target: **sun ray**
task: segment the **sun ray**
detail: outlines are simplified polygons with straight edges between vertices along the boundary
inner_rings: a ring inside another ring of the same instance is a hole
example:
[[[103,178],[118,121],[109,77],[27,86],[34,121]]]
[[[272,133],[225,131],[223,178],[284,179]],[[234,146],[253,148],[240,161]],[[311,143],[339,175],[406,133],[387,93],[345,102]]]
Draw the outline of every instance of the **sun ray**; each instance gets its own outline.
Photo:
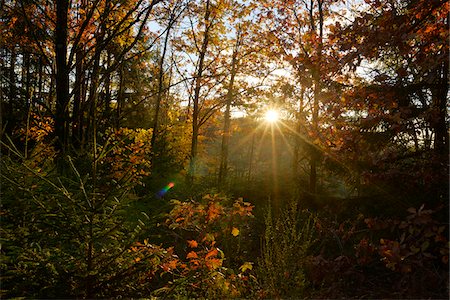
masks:
[[[276,128],[278,131],[280,135],[287,147],[287,149],[292,156],[294,154],[292,146],[287,139],[285,135],[278,124],[285,125],[284,122],[281,121],[276,124]]]

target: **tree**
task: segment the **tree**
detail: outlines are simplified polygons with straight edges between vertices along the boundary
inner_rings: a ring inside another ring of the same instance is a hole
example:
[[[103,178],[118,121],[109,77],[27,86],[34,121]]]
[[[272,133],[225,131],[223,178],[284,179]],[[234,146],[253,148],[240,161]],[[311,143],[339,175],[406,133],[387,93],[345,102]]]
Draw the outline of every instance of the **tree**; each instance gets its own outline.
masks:
[[[55,44],[56,66],[56,102],[55,125],[55,133],[58,139],[57,144],[57,148],[63,156],[67,150],[69,134],[68,128],[69,116],[68,106],[69,102],[69,70],[67,64],[68,24],[69,0],[64,0],[62,1],[57,1],[56,6]]]
[[[167,18],[167,24],[165,27],[165,31],[166,31],[161,53],[159,58],[158,81],[158,85],[157,89],[153,120],[152,128],[152,132],[151,147],[153,149],[152,156],[152,162],[154,159],[156,148],[156,141],[158,136],[159,130],[159,125],[160,111],[161,103],[163,99],[164,93],[168,93],[168,89],[165,85],[165,72],[166,55],[168,51],[169,42],[171,31],[173,27],[177,21],[181,16],[183,12],[186,8],[186,5],[181,1],[177,1],[168,7]]]
[[[357,84],[348,88],[340,108],[342,113],[353,117],[353,129],[344,130],[347,134],[343,148],[354,153],[365,153],[357,159],[353,158],[353,162],[357,162],[373,175],[366,174],[368,181],[375,182],[382,186],[390,186],[390,192],[406,193],[421,180],[424,188],[432,195],[433,201],[448,197],[448,187],[446,176],[448,168],[448,134],[447,117],[443,103],[447,102],[448,94],[448,45],[445,41],[448,37],[448,3],[441,1],[414,1],[382,3],[375,1],[366,1],[368,7],[349,25],[337,25],[334,30],[334,38],[344,55],[341,61],[344,68],[354,72],[354,77],[358,76],[357,67],[364,66],[368,70],[363,78],[358,79]],[[425,197],[417,193],[411,199]],[[410,170],[411,161],[416,166]],[[430,175],[433,179],[425,181]]]

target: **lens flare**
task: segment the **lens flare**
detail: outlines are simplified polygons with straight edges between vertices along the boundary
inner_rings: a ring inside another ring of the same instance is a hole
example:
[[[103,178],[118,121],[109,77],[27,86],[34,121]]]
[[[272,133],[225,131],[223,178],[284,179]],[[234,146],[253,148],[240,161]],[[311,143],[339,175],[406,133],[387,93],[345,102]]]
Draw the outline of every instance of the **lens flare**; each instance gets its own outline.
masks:
[[[169,183],[162,189],[158,192],[158,196],[161,197],[163,197],[169,190],[175,186],[174,182],[171,182]]]

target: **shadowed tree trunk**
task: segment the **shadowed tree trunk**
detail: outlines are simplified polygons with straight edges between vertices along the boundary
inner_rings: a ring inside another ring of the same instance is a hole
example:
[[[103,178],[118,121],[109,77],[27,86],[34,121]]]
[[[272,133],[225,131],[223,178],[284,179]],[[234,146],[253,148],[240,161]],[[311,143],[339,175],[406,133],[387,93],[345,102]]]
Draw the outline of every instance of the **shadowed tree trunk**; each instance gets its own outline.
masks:
[[[188,174],[188,183],[192,184],[194,180],[196,169],[198,149],[198,139],[200,123],[199,122],[199,113],[200,109],[199,104],[201,85],[202,78],[204,69],[204,62],[206,54],[208,48],[209,38],[209,32],[211,27],[210,16],[211,15],[210,2],[211,1],[207,0],[205,6],[205,10],[204,23],[205,31],[203,35],[203,39],[201,47],[199,54],[198,66],[197,71],[195,77],[195,83],[194,96],[192,100],[193,104],[192,125],[191,149],[190,154],[190,166]]]
[[[83,95],[83,87],[85,79],[84,70],[83,58],[82,47],[78,48],[75,59],[76,61],[75,78],[74,95],[73,110],[72,139],[72,143],[75,148],[79,148],[81,146],[82,136],[82,117]]]
[[[238,32],[236,44],[233,50],[231,68],[230,80],[228,85],[228,89],[226,99],[226,107],[224,119],[224,123],[222,139],[221,148],[221,159],[218,177],[218,187],[221,191],[226,183],[228,167],[228,160],[229,144],[230,134],[231,116],[230,112],[232,103],[234,96],[234,82],[236,74],[237,68],[237,57],[239,49],[240,41],[240,32]]]
[[[158,128],[159,124],[160,110],[162,99],[164,92],[164,64],[171,30],[177,18],[175,14],[175,7],[170,15],[169,24],[168,22],[163,48],[160,59],[159,64],[158,84],[158,88],[155,106],[155,110],[153,118],[152,132],[151,143],[151,158],[150,156],[151,165],[153,166],[155,154],[155,150],[156,138],[158,135]]]
[[[314,66],[313,74],[314,88],[314,98],[312,112],[312,124],[314,135],[318,134],[319,110],[319,99],[321,92],[320,72],[321,68],[321,62],[323,43],[323,7],[322,9],[323,0],[318,0],[317,4],[319,15],[319,27],[317,53],[317,61]],[[310,165],[310,184],[309,189],[311,193],[315,194],[317,191],[317,166],[319,159],[319,154],[318,150],[314,147],[312,147]],[[315,32],[316,30],[315,25],[315,21],[313,16],[314,2],[315,1],[311,0],[310,14],[311,30]]]
[[[55,134],[57,138],[56,144],[56,148],[59,152],[60,158],[62,158],[68,147],[68,130],[69,116],[68,112],[69,96],[69,75],[67,63],[67,47],[68,29],[67,29],[69,2],[68,0],[60,0],[56,2],[56,20],[55,39],[56,69],[56,103],[55,126]]]

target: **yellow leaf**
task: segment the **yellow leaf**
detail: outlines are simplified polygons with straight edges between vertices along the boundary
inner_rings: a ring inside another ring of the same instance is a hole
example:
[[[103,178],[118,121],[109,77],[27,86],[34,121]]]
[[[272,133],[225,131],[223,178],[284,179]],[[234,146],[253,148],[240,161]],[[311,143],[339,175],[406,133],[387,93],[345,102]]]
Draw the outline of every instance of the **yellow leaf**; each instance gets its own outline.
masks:
[[[236,237],[237,236],[238,236],[240,232],[239,229],[238,229],[235,227],[234,226],[231,232],[232,235]]]
[[[245,272],[247,270],[252,270],[252,266],[253,267],[251,262],[245,262],[239,269],[242,271],[240,272]]]

